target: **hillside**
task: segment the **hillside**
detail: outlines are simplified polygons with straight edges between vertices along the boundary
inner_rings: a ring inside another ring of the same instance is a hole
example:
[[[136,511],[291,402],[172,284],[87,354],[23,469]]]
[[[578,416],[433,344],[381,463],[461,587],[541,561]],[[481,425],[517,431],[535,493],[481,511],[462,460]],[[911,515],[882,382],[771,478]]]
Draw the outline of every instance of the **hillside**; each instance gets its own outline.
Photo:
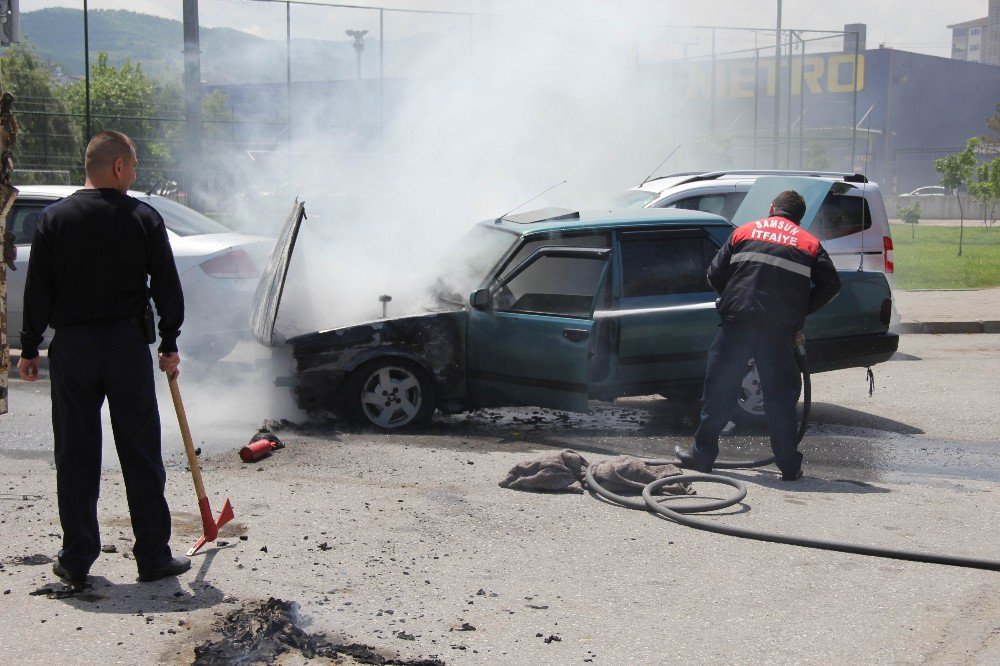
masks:
[[[182,22],[124,10],[91,10],[89,14],[89,45],[92,63],[100,50],[109,53],[109,63],[118,67],[127,60],[140,63],[148,73],[160,77],[180,79],[183,69]],[[202,28],[200,32],[202,52],[202,78],[207,83],[213,84],[237,81],[246,83],[283,81],[286,77],[286,46],[283,40],[273,41],[228,28]],[[48,8],[22,14],[21,35],[36,49],[42,59],[60,66],[68,76],[83,76],[84,70],[83,11],[64,8]],[[348,41],[292,40],[292,67],[295,80],[310,80],[353,77],[355,73],[355,55]],[[377,69],[377,40],[368,44],[364,66],[367,72]]]

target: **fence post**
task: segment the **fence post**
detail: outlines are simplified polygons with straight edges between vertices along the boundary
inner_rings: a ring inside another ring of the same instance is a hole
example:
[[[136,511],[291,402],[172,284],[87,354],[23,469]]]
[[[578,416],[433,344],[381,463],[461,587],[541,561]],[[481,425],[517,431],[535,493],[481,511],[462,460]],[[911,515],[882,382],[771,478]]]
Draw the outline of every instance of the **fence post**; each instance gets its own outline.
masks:
[[[203,186],[201,181],[202,137],[202,125],[200,59],[200,45],[198,11],[198,0],[183,0],[184,66],[186,148],[185,155],[188,204],[197,210],[201,210]]]

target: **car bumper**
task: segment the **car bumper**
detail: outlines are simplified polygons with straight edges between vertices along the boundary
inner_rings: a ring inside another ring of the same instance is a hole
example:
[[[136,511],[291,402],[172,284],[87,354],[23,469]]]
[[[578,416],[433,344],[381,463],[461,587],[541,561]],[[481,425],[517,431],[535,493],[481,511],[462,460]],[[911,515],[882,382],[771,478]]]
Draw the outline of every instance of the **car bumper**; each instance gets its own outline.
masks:
[[[806,342],[807,357],[810,373],[817,373],[855,367],[868,367],[888,360],[898,350],[899,336],[894,333],[875,334],[825,339],[811,339]]]

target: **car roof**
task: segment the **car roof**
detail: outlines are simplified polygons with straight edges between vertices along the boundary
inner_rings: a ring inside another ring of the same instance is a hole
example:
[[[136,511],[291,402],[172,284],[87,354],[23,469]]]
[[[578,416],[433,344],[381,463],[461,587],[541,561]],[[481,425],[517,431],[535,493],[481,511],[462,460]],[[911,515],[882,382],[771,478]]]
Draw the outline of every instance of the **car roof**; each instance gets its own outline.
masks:
[[[668,190],[682,185],[707,183],[725,181],[754,181],[761,176],[795,176],[817,178],[826,180],[865,183],[869,182],[864,175],[854,173],[838,172],[782,170],[732,170],[730,171],[698,172],[687,172],[652,178],[632,189],[661,194]]]
[[[552,212],[552,217],[535,221],[520,223],[506,217],[498,220],[488,220],[480,223],[484,226],[495,227],[521,235],[544,231],[570,231],[584,229],[612,228],[622,226],[661,226],[665,224],[680,226],[695,224],[701,226],[733,226],[721,216],[697,211],[663,208],[665,209],[639,209],[571,211],[558,209],[542,209]]]
[[[64,198],[83,188],[83,186],[63,185],[15,185],[19,193],[19,196],[30,196],[50,198]],[[153,196],[140,191],[129,190],[128,195],[135,197],[142,197]]]

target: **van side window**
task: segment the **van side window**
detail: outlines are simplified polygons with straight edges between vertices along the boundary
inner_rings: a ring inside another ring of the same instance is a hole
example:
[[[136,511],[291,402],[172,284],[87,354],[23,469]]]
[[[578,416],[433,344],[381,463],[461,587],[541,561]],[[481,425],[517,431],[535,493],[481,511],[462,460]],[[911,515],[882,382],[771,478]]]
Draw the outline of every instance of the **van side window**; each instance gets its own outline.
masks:
[[[872,225],[871,215],[867,200],[862,197],[854,197],[831,193],[827,195],[808,230],[821,241],[835,239],[862,232],[862,218],[864,221],[864,230],[870,229]]]
[[[705,292],[711,290],[706,277],[706,270],[719,249],[704,231],[693,230],[681,232],[639,232],[624,234],[620,245],[624,298]]]
[[[7,223],[7,229],[11,231],[15,234],[15,244],[20,245],[30,245],[33,237],[38,216],[44,207],[43,205],[22,205],[15,204],[12,208],[8,216]]]

